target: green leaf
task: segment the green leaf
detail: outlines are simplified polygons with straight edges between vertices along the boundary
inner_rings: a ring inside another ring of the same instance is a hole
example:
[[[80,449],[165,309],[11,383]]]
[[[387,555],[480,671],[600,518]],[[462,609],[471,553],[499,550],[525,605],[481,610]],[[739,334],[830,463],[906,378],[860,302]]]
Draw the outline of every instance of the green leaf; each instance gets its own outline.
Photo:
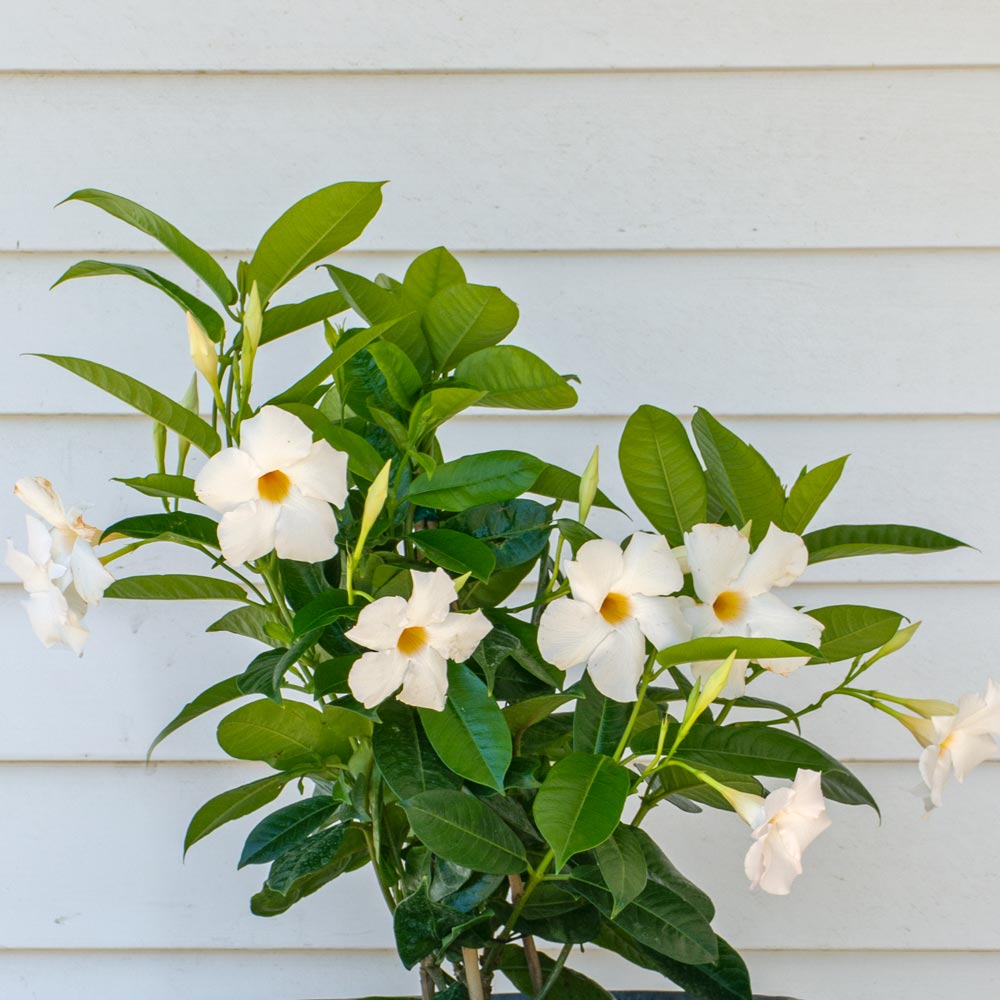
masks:
[[[557,528],[564,539],[569,542],[574,556],[576,555],[582,545],[589,541],[602,537],[575,519],[561,518],[555,522]]]
[[[184,841],[184,854],[195,843],[228,822],[246,816],[274,800],[293,776],[286,774],[275,774],[226,791],[212,798],[197,811],[189,824]]]
[[[114,534],[118,534],[137,539],[152,539],[167,535],[173,540],[188,541],[218,549],[217,522],[205,516],[186,512],[171,512],[131,517],[116,522],[103,531],[102,541]]]
[[[496,570],[502,571],[533,561],[540,555],[547,545],[551,528],[549,510],[535,501],[522,498],[479,505],[463,511],[443,522],[445,529],[470,535],[487,545],[494,556]]]
[[[39,354],[35,356],[49,361],[88,381],[142,413],[161,423],[189,441],[207,455],[213,455],[220,450],[221,444],[218,434],[202,419],[161,393],[126,375],[103,365],[80,358]]]
[[[560,375],[538,356],[520,347],[506,345],[486,348],[470,355],[460,362],[455,371],[455,377],[486,393],[476,404],[483,407],[508,408],[527,410],[554,410],[572,407],[577,403],[577,394],[565,377]]]
[[[734,811],[731,805],[717,790],[683,768],[668,766],[657,771],[656,780],[659,790],[670,796],[677,796],[724,811]],[[767,791],[756,777],[720,769],[719,768],[700,768],[712,779],[737,791],[766,797]]]
[[[575,709],[573,723],[573,750],[587,753],[613,755],[628,723],[633,705],[615,701],[601,694],[594,685],[589,674],[585,674],[580,683],[582,699]]]
[[[393,915],[393,925],[398,954],[405,967],[410,969],[426,956],[445,948],[465,929],[488,918],[484,913],[471,917],[431,899],[428,893],[428,884],[425,878],[414,892],[400,901]]]
[[[614,1000],[613,996],[598,984],[581,973],[564,967],[546,995],[547,1000]],[[501,953],[500,969],[525,996],[533,995],[531,977],[523,948],[515,945],[505,945]],[[543,953],[538,953],[538,959],[542,970],[543,978],[546,982],[554,971],[555,961]]]
[[[348,467],[352,474],[368,481],[372,481],[384,465],[385,460],[374,447],[362,436],[332,422],[315,409],[307,405],[299,403],[281,403],[281,408],[300,418],[313,432],[314,438],[325,440],[336,450],[346,453],[348,460]]]
[[[408,430],[409,440],[415,444],[421,443],[442,424],[464,410],[473,405],[483,398],[483,391],[474,388],[444,387],[430,391],[417,400],[410,417]]]
[[[576,503],[580,493],[580,476],[552,464],[547,464],[529,491],[543,496]],[[593,502],[593,506],[621,512],[621,508],[607,497],[602,491],[598,489]]]
[[[813,657],[819,654],[818,648],[802,643],[771,639],[718,636],[695,639],[669,647],[659,653],[655,659],[663,666],[671,666],[692,662],[725,660],[734,650],[738,658],[746,658],[752,660],[808,656]]]
[[[532,726],[547,718],[560,707],[573,700],[575,696],[570,694],[555,694],[551,695],[541,695],[508,705],[502,710],[507,725],[515,739]]]
[[[944,551],[961,547],[968,547],[966,543],[931,530],[913,526],[885,524],[881,525],[838,525],[810,532],[803,537],[809,551],[809,563],[813,564],[834,559],[868,555],[897,554],[920,554]]]
[[[485,685],[469,668],[461,664],[449,663],[447,703],[441,712],[421,708],[419,712],[424,729],[438,756],[451,770],[467,779],[503,792],[505,775],[512,759],[512,742],[510,733],[498,704],[489,694]]]
[[[324,590],[297,611],[294,615],[292,629],[294,637],[302,637],[342,619],[356,617],[360,607],[351,605],[346,591],[338,589]]]
[[[596,848],[595,857],[604,882],[612,896],[613,902],[611,913],[612,920],[645,889],[648,877],[647,866],[638,831],[627,825],[620,825],[609,838]]]
[[[372,749],[375,761],[386,782],[402,803],[428,790],[461,787],[461,778],[446,767],[435,752],[418,721],[414,710],[398,702],[389,702],[380,710],[381,724],[375,727],[372,738]]]
[[[180,711],[159,733],[150,745],[147,754],[147,760],[151,757],[154,750],[164,739],[189,722],[217,707],[242,697],[244,693],[237,687],[237,678],[234,676],[221,681],[207,689],[186,705]]]
[[[619,461],[626,487],[633,500],[655,529],[662,533],[674,547],[683,543],[683,533],[696,524],[706,521],[707,503],[707,487],[704,473],[683,425],[672,413],[644,404],[627,421],[619,446]]]
[[[715,908],[709,896],[680,873],[646,831],[636,828],[632,828],[638,840],[645,859],[648,879],[673,891],[688,903],[709,922],[715,917]]]
[[[831,662],[849,659],[881,647],[895,635],[903,620],[903,615],[892,611],[862,606],[840,605],[813,609],[808,612],[810,616],[824,624],[824,630],[819,648],[822,659]]]
[[[150,236],[186,264],[214,293],[224,305],[231,305],[237,301],[237,291],[214,258],[160,216],[127,198],[97,189],[82,189],[68,196],[63,203],[70,201],[81,201],[95,206]]]
[[[260,341],[261,345],[271,342],[293,332],[315,325],[332,316],[345,311],[350,307],[347,301],[338,291],[321,294],[299,302],[274,306],[264,312]]]
[[[194,480],[184,476],[155,473],[143,477],[125,478],[116,478],[115,481],[120,482],[146,496],[155,497],[176,498],[197,501],[197,497],[194,491]]]
[[[411,536],[411,541],[432,563],[459,574],[470,572],[477,579],[486,581],[492,573],[496,564],[494,553],[489,546],[467,534],[449,529],[438,528],[414,532]]]
[[[206,628],[206,632],[227,632],[251,638],[266,645],[274,647],[278,644],[268,631],[268,627],[278,623],[269,610],[256,604],[252,604],[234,608]]]
[[[454,256],[444,247],[437,247],[420,255],[411,262],[403,279],[403,288],[407,299],[422,308],[440,291],[454,284],[466,284],[466,276],[461,266]]]
[[[303,270],[355,240],[363,231],[380,208],[382,182],[343,182],[323,188],[305,197],[283,213],[264,234],[249,264],[247,281],[256,281],[262,302],[267,302],[274,292]]]
[[[246,839],[237,867],[241,869],[247,865],[268,863],[275,860],[287,851],[300,845],[333,816],[339,804],[332,796],[322,795],[303,799],[277,810],[255,826]]]
[[[452,284],[437,293],[427,305],[423,319],[423,324],[436,370],[446,372],[453,368],[464,358],[482,349],[496,344],[507,336],[516,326],[519,316],[517,305],[497,288],[470,284]]]
[[[556,854],[556,870],[562,869],[568,859],[581,851],[592,849],[608,838],[617,826],[629,791],[629,772],[607,756],[582,753],[572,753],[555,764],[546,777],[535,798],[533,813],[536,825]]]
[[[705,409],[697,408],[692,424],[695,436],[710,476],[727,511],[737,525],[742,526],[752,520],[751,544],[756,545],[765,535],[771,523],[780,524],[783,516],[785,500],[784,490],[776,473],[759,453],[718,421]]]
[[[781,524],[785,530],[801,535],[839,481],[848,457],[844,456],[810,470],[804,469],[790,490],[785,506]]]
[[[221,600],[247,602],[247,594],[240,585],[229,581],[203,576],[183,574],[154,574],[128,577],[116,580],[106,590],[104,596],[113,599],[142,600]]]
[[[422,384],[420,373],[404,351],[394,343],[382,341],[370,344],[367,349],[386,380],[386,384],[390,394],[397,404],[404,409],[409,409]]]
[[[186,312],[190,312],[211,340],[217,343],[223,341],[225,334],[225,322],[217,312],[201,300],[166,278],[151,270],[140,266],[91,260],[84,260],[73,265],[54,282],[52,289],[71,279],[99,276],[130,276],[163,292]]]
[[[267,878],[267,886],[277,893],[284,894],[300,879],[329,865],[338,854],[345,839],[346,827],[342,825],[337,825],[305,839],[301,844],[282,853],[273,863]],[[363,845],[361,831],[354,831]]]
[[[410,485],[409,496],[411,500],[424,506],[453,511],[464,511],[471,507],[510,499],[530,490],[545,468],[545,462],[523,452],[502,450],[470,455],[439,465],[432,476],[422,474]]]
[[[404,807],[415,835],[435,854],[453,863],[478,872],[502,875],[519,873],[525,870],[527,862],[522,844],[509,827],[477,798],[457,790],[437,789],[419,794],[405,803]]]

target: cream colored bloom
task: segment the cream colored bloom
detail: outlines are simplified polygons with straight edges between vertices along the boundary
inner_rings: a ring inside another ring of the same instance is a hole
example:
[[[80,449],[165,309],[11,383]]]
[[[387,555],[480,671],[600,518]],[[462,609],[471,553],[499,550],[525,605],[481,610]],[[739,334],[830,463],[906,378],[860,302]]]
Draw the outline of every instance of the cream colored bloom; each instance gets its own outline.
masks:
[[[224,557],[231,563],[250,562],[274,550],[280,558],[316,563],[333,557],[338,526],[330,504],[341,506],[347,497],[347,458],[324,441],[313,442],[310,430],[299,418],[275,406],[265,406],[256,416],[242,423],[240,447],[226,448],[211,458],[196,478],[195,491],[202,502],[223,514],[217,532]]]
[[[760,888],[771,894],[787,896],[796,877],[802,873],[802,855],[806,848],[831,825],[821,787],[821,772],[799,769],[792,786],[776,790],[765,797],[730,790],[724,794],[741,818],[750,826],[754,841],[745,858],[744,868],[752,889]]]
[[[772,524],[757,549],[751,554],[749,542],[736,527],[701,523],[685,534],[685,552],[700,603],[688,606],[684,613],[696,638],[711,636],[759,637],[818,644],[824,627],[818,621],[794,609],[770,592],[773,588],[787,587],[803,573],[808,563],[808,552],[801,538]],[[760,660],[761,667],[786,676],[807,663],[809,657]],[[745,689],[745,672],[748,660],[735,662],[724,695],[737,698]],[[719,666],[718,661],[691,664],[695,676],[708,676]]]
[[[408,600],[398,596],[383,597],[363,608],[355,626],[346,633],[347,638],[373,651],[363,654],[353,665],[349,677],[349,685],[354,696],[368,708],[377,706],[401,686],[397,699],[409,705],[440,711],[444,708],[448,686],[447,661],[466,661],[493,627],[482,612],[454,613],[449,609],[458,596],[454,584],[446,572],[439,568],[432,572],[411,571],[412,593]]]
[[[567,684],[575,682],[586,670],[597,689],[605,696],[621,702],[635,701],[637,685],[642,675],[647,638],[657,650],[688,640],[691,634],[678,599],[668,597],[683,586],[683,576],[666,540],[660,535],[636,533],[623,553],[619,545],[608,539],[593,539],[580,547],[576,560],[565,564],[572,596],[560,598],[547,607],[540,619],[538,634],[539,650],[545,659],[567,672]]]
[[[910,728],[921,743],[926,743],[919,762],[920,773],[928,790],[925,800],[925,807],[928,811],[941,806],[944,786],[950,773],[961,783],[972,770],[997,753],[997,741],[1000,737],[1000,687],[992,680],[988,680],[985,694],[968,693],[959,698],[956,714],[932,716],[919,731]]]

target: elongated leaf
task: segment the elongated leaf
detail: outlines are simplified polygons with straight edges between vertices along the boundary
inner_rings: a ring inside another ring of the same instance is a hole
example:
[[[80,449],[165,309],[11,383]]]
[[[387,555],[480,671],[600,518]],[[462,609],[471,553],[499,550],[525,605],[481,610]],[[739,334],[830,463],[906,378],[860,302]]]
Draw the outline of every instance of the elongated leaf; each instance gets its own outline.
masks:
[[[570,694],[555,694],[538,696],[506,706],[503,710],[503,715],[512,734],[516,738],[531,727],[547,718],[560,707],[573,700],[575,696]]]
[[[345,618],[356,618],[360,608],[350,605],[347,591],[338,589],[324,590],[296,612],[293,621],[293,634],[297,639]]]
[[[237,867],[242,868],[248,865],[268,863],[275,860],[288,850],[300,846],[307,838],[332,817],[339,804],[333,797],[324,795],[306,798],[277,810],[255,826],[246,839]]]
[[[809,563],[813,564],[834,559],[868,555],[895,554],[919,554],[939,552],[961,547],[968,547],[966,543],[931,530],[913,526],[889,524],[877,525],[839,525],[810,532],[802,537],[809,550]]]
[[[579,684],[583,698],[576,707],[573,720],[573,749],[585,753],[610,755],[614,753],[627,725],[632,709],[632,705],[615,701],[601,694],[594,685],[587,673]]]
[[[327,292],[299,302],[274,306],[266,310],[263,316],[263,320],[260,343],[265,344],[291,333],[317,324],[330,317],[345,311],[350,307],[347,301],[339,292]]]
[[[492,573],[496,564],[494,553],[489,546],[469,535],[455,530],[438,528],[414,532],[411,536],[411,542],[432,562],[446,569],[461,574],[469,571],[477,579],[486,581]]]
[[[247,282],[256,281],[262,302],[267,302],[274,292],[307,267],[355,240],[363,231],[380,208],[382,182],[342,182],[321,189],[300,200],[279,217],[263,236],[249,264]]]
[[[418,399],[411,414],[408,430],[410,441],[418,444],[445,422],[483,398],[482,390],[474,388],[446,387],[432,390]]]
[[[114,581],[106,590],[104,596],[113,599],[140,600],[221,600],[247,602],[246,591],[239,585],[229,581],[203,576],[184,574],[152,574],[124,578]]]
[[[683,768],[669,766],[657,772],[655,780],[660,791],[670,796],[673,802],[676,797],[725,811],[733,811],[732,805],[717,790]],[[758,779],[750,775],[701,766],[700,770],[704,771],[712,779],[737,791],[766,797],[767,791]],[[644,741],[637,741],[639,746]]]
[[[181,260],[209,287],[224,305],[231,305],[237,301],[237,291],[214,258],[159,215],[128,199],[112,193],[96,189],[82,189],[68,196],[64,201],[82,201],[95,206],[150,236]]]
[[[510,733],[497,702],[488,694],[486,687],[469,668],[461,664],[449,663],[447,704],[441,712],[419,708],[420,718],[427,736],[441,760],[454,772],[468,779],[503,792],[505,775],[512,757],[512,742]]]
[[[897,612],[862,606],[840,605],[809,610],[809,615],[825,625],[819,649],[823,660],[831,662],[849,659],[881,647],[895,635],[904,617]]]
[[[412,406],[414,398],[420,390],[422,381],[419,371],[404,351],[394,343],[386,341],[377,341],[369,345],[367,349],[386,380],[386,384],[390,394],[397,404],[404,409],[408,409]]]
[[[607,756],[583,753],[572,753],[555,764],[546,777],[535,798],[533,813],[536,825],[556,854],[556,869],[561,869],[569,858],[575,854],[595,847],[607,839],[618,825],[629,789],[629,775],[627,770]]]
[[[771,523],[781,524],[785,502],[784,490],[776,473],[759,453],[718,421],[706,410],[698,407],[692,422],[694,433],[711,478],[727,511],[737,525],[741,526],[752,520],[751,542],[755,545],[764,537]]]
[[[384,465],[385,460],[374,447],[362,436],[335,424],[310,406],[299,403],[282,403],[280,407],[300,418],[313,432],[315,438],[326,440],[334,449],[345,453],[348,458],[348,467],[352,474],[368,481],[372,481]]]
[[[187,723],[217,707],[242,697],[243,693],[237,685],[237,678],[234,676],[221,681],[207,689],[190,702],[186,704],[176,716],[163,728],[150,745],[147,754],[147,761],[157,746],[167,737]]]
[[[191,312],[211,340],[217,343],[223,340],[225,333],[225,322],[217,312],[201,300],[166,278],[151,270],[135,265],[89,260],[84,260],[73,265],[57,279],[52,288],[72,279],[99,276],[130,276],[163,292],[186,312]]]
[[[681,545],[684,531],[706,520],[707,504],[707,487],[704,473],[683,425],[673,414],[653,406],[643,405],[628,419],[619,446],[619,460],[626,487],[635,503],[657,531],[663,534],[672,545]]]
[[[638,832],[628,825],[620,825],[609,838],[595,848],[595,857],[603,879],[613,899],[611,914],[612,920],[644,890],[648,879],[647,866]]]
[[[381,724],[375,727],[372,739],[372,749],[376,764],[390,788],[404,804],[410,799],[426,791],[442,788],[459,788],[462,778],[446,767],[434,751],[418,720],[415,710],[394,701],[380,709]]]
[[[463,511],[478,505],[511,499],[531,489],[547,465],[541,460],[519,451],[495,451],[470,455],[439,465],[432,476],[422,474],[410,485],[409,496],[412,501],[428,507],[454,511]]]
[[[465,284],[466,278],[462,267],[453,255],[443,247],[437,247],[422,254],[413,260],[408,268],[403,281],[404,292],[407,299],[422,308],[440,291],[456,283]]]
[[[669,647],[657,654],[657,661],[664,666],[672,666],[684,663],[712,660],[724,660],[735,651],[738,658],[746,658],[751,660],[809,656],[819,656],[818,649],[803,643],[787,642],[783,640],[719,636],[695,639]]]
[[[580,477],[576,474],[551,464],[547,464],[529,491],[543,496],[576,503],[580,494]],[[607,497],[602,490],[597,490],[592,506],[621,512],[621,508]]]
[[[129,376],[101,364],[73,357],[38,354],[37,356],[49,361],[86,380],[185,438],[210,457],[221,449],[221,444],[218,434],[202,419],[166,396]]]
[[[284,852],[274,861],[268,875],[267,886],[275,892],[285,894],[296,881],[329,865],[340,851],[345,839],[347,828],[341,824],[309,837],[299,845]],[[354,830],[360,843],[364,843],[360,830]]]
[[[453,368],[464,358],[482,349],[495,345],[506,337],[516,326],[519,316],[517,305],[497,288],[470,284],[452,284],[437,293],[427,305],[424,313],[423,324],[436,370],[446,372]]]
[[[781,526],[786,530],[801,535],[839,481],[848,457],[844,456],[809,470],[804,469],[790,490],[785,506]]]
[[[400,901],[393,915],[393,925],[398,955],[405,967],[410,969],[425,957],[435,952],[444,950],[461,935],[477,924],[489,919],[492,913],[471,915],[455,910],[432,899],[428,891],[428,884],[425,878],[416,891]]]
[[[475,405],[485,407],[531,410],[552,410],[569,408],[577,403],[577,394],[566,378],[560,375],[538,356],[520,347],[504,345],[491,347],[473,353],[459,363],[455,371],[456,378],[486,393]]]
[[[611,994],[591,979],[576,970],[563,968],[558,977],[546,994],[547,1000],[614,1000]],[[514,945],[505,945],[501,954],[500,969],[525,996],[533,996],[533,988],[527,960],[522,947]],[[555,966],[553,959],[543,953],[539,953],[537,957],[541,967],[543,978],[546,982],[553,973]]]
[[[205,516],[187,512],[171,512],[125,518],[106,528],[101,537],[105,539],[114,534],[118,534],[137,539],[151,539],[166,535],[218,549],[217,522]]]
[[[707,920],[711,921],[715,915],[715,908],[709,896],[680,873],[646,831],[636,828],[632,828],[642,850],[646,862],[648,879],[670,889],[686,901]]]
[[[275,617],[268,609],[255,604],[234,608],[206,628],[206,632],[227,632],[247,637],[272,647],[278,644],[268,631],[268,626],[277,624]]]
[[[475,506],[459,513],[444,522],[445,529],[470,535],[484,543],[492,551],[496,570],[506,570],[529,563],[538,557],[547,545],[551,528],[551,515],[547,508],[530,499],[521,498]]]
[[[124,484],[144,495],[154,497],[176,498],[197,501],[197,497],[194,491],[194,480],[184,476],[155,473],[143,477],[125,478],[118,478],[114,480]]]
[[[226,823],[250,814],[275,799],[293,775],[275,774],[226,791],[212,798],[197,811],[189,824],[184,841],[184,854],[195,843]]]
[[[419,794],[405,803],[405,809],[415,835],[435,854],[453,863],[478,872],[501,875],[518,873],[525,870],[527,863],[522,844],[509,827],[475,797],[457,790],[439,789]]]

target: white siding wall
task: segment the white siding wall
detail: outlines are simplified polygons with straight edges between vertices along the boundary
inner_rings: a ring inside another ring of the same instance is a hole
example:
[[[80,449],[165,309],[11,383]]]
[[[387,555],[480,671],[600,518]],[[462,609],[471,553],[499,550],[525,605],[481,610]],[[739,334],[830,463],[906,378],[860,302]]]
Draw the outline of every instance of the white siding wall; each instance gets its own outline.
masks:
[[[147,472],[148,428],[98,392],[18,352],[78,353],[113,363],[177,393],[188,376],[183,328],[173,307],[129,281],[46,288],[78,256],[122,258],[179,273],[152,242],[86,206],[50,207],[71,190],[91,184],[135,196],[234,261],[287,203],[332,180],[391,178],[383,211],[346,266],[399,272],[408,254],[442,242],[462,256],[474,278],[501,285],[523,308],[518,341],[584,378],[580,409],[570,416],[467,418],[448,435],[453,451],[530,436],[539,452],[579,467],[598,440],[609,467],[623,415],[646,399],[686,413],[697,403],[729,418],[791,478],[803,464],[854,453],[830,517],[924,523],[967,538],[982,551],[820,567],[798,591],[812,604],[861,599],[928,621],[885,685],[902,691],[953,698],[994,670],[999,582],[1000,364],[1000,9],[993,0],[582,0],[385,0],[376,6],[338,0],[179,0],[157,5],[124,0],[0,0],[0,303],[6,349],[0,368],[0,479],[44,473],[95,504],[98,522],[138,507],[108,476]],[[0,577],[5,696],[0,701],[0,858],[0,996],[11,1000],[340,997],[413,988],[391,951],[391,928],[363,872],[270,922],[251,917],[245,904],[259,873],[231,871],[243,829],[227,828],[179,861],[183,828],[197,804],[255,768],[223,761],[207,722],[171,739],[148,769],[143,750],[167,716],[195,690],[246,662],[242,640],[200,634],[210,612],[112,604],[93,615],[94,638],[83,661],[43,653],[29,633],[7,570]],[[746,834],[731,821],[663,815],[662,834],[675,859],[720,901],[719,929],[747,953],[759,989],[817,1000],[892,1000],[905,996],[995,997],[1000,981],[1000,765],[987,765],[927,823],[913,797],[915,743],[850,705],[817,722],[811,734],[851,760],[882,802],[885,820],[835,806],[836,825],[812,850],[806,875],[788,900],[748,894],[740,867]],[[301,334],[274,349],[275,384],[320,343]],[[585,961],[618,987],[656,984],[594,952]],[[16,502],[0,497],[3,533],[21,533]],[[800,675],[803,693],[823,678]]]

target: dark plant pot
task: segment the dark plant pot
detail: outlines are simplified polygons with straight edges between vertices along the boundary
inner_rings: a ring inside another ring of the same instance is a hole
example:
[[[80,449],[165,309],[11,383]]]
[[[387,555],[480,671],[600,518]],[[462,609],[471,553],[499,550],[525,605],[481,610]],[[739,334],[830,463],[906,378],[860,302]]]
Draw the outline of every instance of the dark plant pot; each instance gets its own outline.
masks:
[[[671,991],[612,991],[617,1000],[694,1000],[690,994]],[[525,994],[515,994],[503,993],[492,995],[492,1000],[531,1000]],[[370,996],[362,1000],[416,1000],[416,998]],[[794,1000],[794,998],[773,996],[755,995],[755,1000]]]

